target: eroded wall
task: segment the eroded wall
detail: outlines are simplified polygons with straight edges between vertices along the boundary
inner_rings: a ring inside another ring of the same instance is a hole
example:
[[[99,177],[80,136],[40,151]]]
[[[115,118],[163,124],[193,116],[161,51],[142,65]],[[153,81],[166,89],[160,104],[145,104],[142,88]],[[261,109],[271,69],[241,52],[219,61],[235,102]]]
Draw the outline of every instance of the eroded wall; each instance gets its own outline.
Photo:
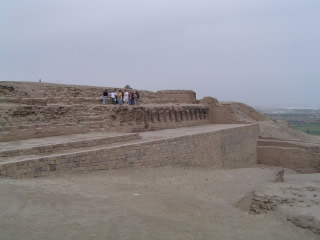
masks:
[[[249,167],[257,163],[257,158],[256,147],[259,130],[258,125],[246,125],[215,131],[182,136],[180,137],[173,137],[136,143],[128,144],[121,146],[93,150],[54,156],[41,157],[34,159],[3,164],[0,163],[0,176],[19,178],[44,176],[58,173],[74,171],[85,171],[102,170],[135,167],[187,166],[198,166],[203,167],[214,166],[226,168],[230,168]]]
[[[105,87],[91,86],[73,85],[61,84],[29,82],[0,82],[0,103],[33,104],[40,104],[61,103],[68,104],[83,103],[81,104],[93,103],[97,104],[102,102],[102,95],[104,90],[111,91],[120,89],[124,90],[124,87]],[[156,104],[160,103],[196,103],[196,95],[194,91],[188,90],[164,90],[155,92],[144,90],[130,89],[127,90],[134,93],[138,90],[140,97],[140,103],[154,103]]]
[[[260,140],[257,148],[258,158],[258,163],[263,164],[269,165],[280,166],[287,168],[293,169],[299,172],[304,173],[315,173],[320,172],[320,145],[309,144],[305,143],[297,142],[292,142],[267,140]]]
[[[194,91],[188,90],[164,90],[160,91],[157,91],[155,94],[156,99],[152,101],[155,101],[153,102],[166,103],[195,103],[197,102],[196,98],[196,94]]]
[[[137,132],[170,128],[174,128],[198,125],[209,124],[209,111],[207,107],[203,105],[163,105],[135,107],[129,106],[125,107],[115,106],[93,105],[77,105],[69,106],[52,105],[48,106],[19,106],[16,108],[11,108],[4,112],[1,118],[0,141],[8,141],[60,135],[64,135],[78,133],[83,133],[93,131],[118,132]]]
[[[202,99],[201,98],[200,103],[208,106],[210,114],[209,113],[211,123],[216,124],[223,124],[246,123],[255,123],[268,120],[268,118],[263,114],[257,111],[251,107],[245,104],[234,102],[220,102],[216,99],[211,97],[206,97]]]

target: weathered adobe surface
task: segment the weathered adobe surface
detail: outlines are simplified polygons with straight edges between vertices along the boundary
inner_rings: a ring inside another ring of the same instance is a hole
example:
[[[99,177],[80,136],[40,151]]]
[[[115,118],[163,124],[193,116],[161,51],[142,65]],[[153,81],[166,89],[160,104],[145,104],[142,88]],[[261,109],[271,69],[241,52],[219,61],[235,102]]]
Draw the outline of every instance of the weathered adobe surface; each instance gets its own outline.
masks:
[[[1,110],[0,127],[10,133],[10,128],[15,130],[18,135],[23,124],[30,124],[37,125],[45,123],[49,125],[58,124],[62,126],[73,124],[87,131],[82,124],[90,121],[117,126],[114,130],[139,131],[214,123],[258,123],[260,127],[260,140],[257,148],[258,126],[254,125],[235,129],[222,130],[217,133],[206,133],[175,138],[161,139],[108,148],[102,148],[62,155],[35,158],[24,161],[0,164],[0,176],[9,176],[19,178],[51,175],[56,172],[97,170],[141,166],[210,166],[214,165],[228,168],[250,166],[257,162],[272,165],[285,166],[303,172],[320,172],[319,145],[313,144],[320,138],[314,138],[290,129],[287,125],[272,121],[248,106],[240,103],[221,103],[212,98],[205,98],[198,104],[190,104],[193,99],[192,92],[184,91],[169,91],[158,93],[140,91],[142,104],[146,98],[149,102],[166,103],[174,103],[185,102],[189,104],[170,104],[133,107],[105,106],[101,104],[101,93],[105,88],[80,86],[69,86],[39,83],[16,83],[4,84],[0,83],[0,98]],[[285,212],[288,206],[298,208],[297,214],[288,214],[287,219],[297,225],[319,234],[319,213],[313,210],[318,209],[319,203],[318,197],[319,191],[316,178],[314,186],[303,186],[292,188],[292,182],[284,189],[280,189],[282,193],[293,190],[292,196],[287,197],[264,193],[260,195],[256,194],[252,195],[252,203],[249,207],[251,212],[260,213],[267,212],[278,208]],[[43,137],[43,135],[32,135],[30,130],[24,137]],[[305,215],[305,208],[312,209]],[[59,131],[55,130],[51,133],[57,135]],[[68,135],[68,129],[63,133]]]
[[[91,131],[118,132],[140,132],[145,131],[208,124],[210,123],[208,115],[208,108],[203,105],[145,105],[138,107],[128,107],[108,106],[100,104],[101,105],[71,105],[25,106],[20,106],[16,109],[10,108],[3,112],[1,119],[0,141],[10,141],[33,138],[79,133],[83,133]]]
[[[141,106],[127,106],[111,105],[109,100],[109,104],[102,106],[102,94],[105,89],[110,91],[116,88],[97,87],[43,83],[17,82],[1,82],[0,87],[0,141],[4,141],[48,136],[65,134],[82,133],[89,131],[125,131],[129,132],[162,129],[205,124],[209,124],[208,109],[205,105],[192,104],[196,100],[194,91],[174,90],[155,92],[139,90]],[[85,124],[84,128],[79,128],[79,124]],[[165,104],[155,104],[155,103],[168,102]],[[55,129],[47,129],[54,125]],[[167,95],[170,95],[170,99],[166,99]],[[135,89],[128,90],[135,92]],[[66,129],[65,125],[70,125]]]
[[[208,119],[208,108],[204,105],[146,105],[133,107],[127,106],[122,107],[101,105],[78,105],[64,105],[32,106],[18,105],[2,108],[0,122],[1,127],[33,124],[48,123],[76,123],[96,121],[103,121],[107,122],[111,121],[115,121],[120,123],[133,122],[179,121]]]
[[[320,137],[309,135],[302,132],[291,129],[287,123],[269,120],[271,121],[264,121],[259,123],[260,127],[260,139],[257,146],[258,162],[263,164],[287,167],[302,173],[313,173],[320,172]]]
[[[285,122],[271,120],[261,113],[246,105],[241,103],[227,102],[219,102],[215,99],[209,97],[201,100],[200,102],[208,105],[210,114],[211,123],[231,123],[235,122],[240,123],[258,123],[260,127],[260,132],[259,134],[260,140],[257,147],[258,159],[258,163],[269,165],[281,166],[293,169],[302,173],[313,173],[320,172],[320,139],[319,137],[306,134],[300,131],[294,130]]]
[[[280,182],[271,182],[267,184],[259,190],[249,194],[239,202],[241,209],[245,210],[254,215],[261,214],[267,214],[273,210],[283,218],[299,227],[310,230],[320,236],[320,200],[319,196],[320,192],[319,183],[320,174],[296,174],[292,173],[290,174],[284,175],[284,181]],[[244,208],[245,204],[247,208]]]
[[[114,87],[97,87],[91,86],[71,85],[47,83],[25,82],[0,82],[0,103],[31,104],[38,104],[42,105],[58,103],[71,104],[81,103],[83,104],[92,103],[96,104],[101,103],[102,94],[105,89],[109,91],[116,89],[120,89],[124,90],[124,88]],[[155,92],[143,90],[138,90],[141,103],[196,103],[196,95],[194,91],[188,90],[167,90]],[[128,91],[136,92],[138,89],[128,89]]]
[[[270,120],[263,114],[257,111],[251,107],[247,105],[242,103],[232,102],[220,102],[216,99],[211,97],[206,97],[201,99],[199,103],[208,105],[210,112],[210,116],[212,123],[218,124],[222,124],[231,123],[229,124],[238,123],[258,123],[264,121]]]
[[[197,103],[196,97],[196,93],[194,91],[188,90],[162,90],[156,92],[155,95],[158,100],[160,102],[165,102],[170,103],[168,102],[175,103]],[[157,100],[155,101],[156,103],[157,101]]]
[[[89,121],[94,120],[109,119],[112,115],[113,110],[101,106],[102,93],[106,87],[98,87],[75,85],[68,85],[47,83],[25,82],[0,82],[0,95],[1,113],[0,126],[21,125],[30,122],[34,123],[67,122]],[[308,142],[320,142],[319,138],[308,135],[301,132],[290,129],[287,125],[273,121],[249,106],[241,103],[227,102],[220,102],[211,97],[207,97],[197,102],[194,91],[176,90],[166,90],[155,92],[139,90],[141,97],[140,101],[142,104],[155,102],[170,104],[179,102],[192,103],[196,102],[208,107],[210,122],[214,124],[255,123],[259,123],[260,127],[260,137],[270,139],[293,140]],[[115,89],[109,87],[108,90]]]
[[[198,101],[193,91],[175,90],[169,90],[159,91],[155,93],[150,91],[139,91],[141,97],[140,101],[143,106],[137,107],[122,107],[110,105],[106,106],[101,104],[102,93],[105,87],[97,87],[41,83],[11,82],[1,82],[0,87],[0,124],[2,141],[40,137],[90,131],[119,131],[134,132],[199,125],[211,123],[215,124],[258,123],[260,127],[260,138],[274,141],[270,146],[258,146],[258,161],[262,163],[290,167],[303,172],[319,172],[319,146],[311,147],[307,144],[314,143],[320,143],[320,138],[305,134],[290,128],[287,124],[269,119],[265,115],[242,103],[226,102],[220,102],[210,96]],[[279,141],[295,141],[295,147],[284,147]],[[55,129],[46,130],[44,124],[55,125]],[[65,128],[66,123],[72,127]],[[146,105],[146,101],[153,104]],[[115,88],[106,88],[110,90]]]
[[[48,83],[26,82],[1,82],[0,87],[0,96],[4,98],[53,98],[58,97],[64,98],[85,97],[89,97],[94,98],[101,97],[104,90],[106,89],[110,91],[116,88],[106,87],[102,87],[75,85],[60,84]],[[148,91],[141,91],[141,94],[152,94],[152,92]],[[135,89],[131,89],[131,91],[136,91]]]
[[[209,116],[212,123],[255,123],[259,124],[260,130],[259,136],[260,138],[257,148],[257,153],[258,163],[269,165],[281,166],[293,169],[299,172],[306,173],[311,173],[320,172],[320,138],[306,134],[300,131],[293,130],[287,123],[283,122],[275,121],[256,111],[251,107],[241,103],[227,102],[218,102],[215,98],[207,97],[200,101],[200,103],[207,105],[209,109]]]
[[[22,115],[27,115],[40,114],[37,112],[53,111],[57,117],[51,115],[49,118],[55,119],[60,117],[60,115],[71,111],[71,107],[64,106],[69,105],[77,111],[81,111],[85,115],[85,110],[95,118],[96,113],[90,109],[95,107],[86,107],[82,108],[76,105],[101,105],[102,93],[105,89],[111,90],[112,88],[97,87],[73,85],[68,85],[45,83],[13,82],[2,82],[0,85],[0,104],[2,104],[2,109],[0,123],[2,126],[9,125],[12,120],[15,121],[14,119],[10,119],[10,115],[16,114],[18,118]],[[193,104],[195,103],[208,106],[210,112],[209,116],[211,123],[220,124],[231,123],[229,124],[240,123],[254,123],[268,120],[264,115],[256,111],[252,108],[244,104],[238,103],[222,103],[213,98],[209,97],[205,98],[200,101],[196,100],[196,96],[195,92],[188,90],[166,90],[155,92],[139,90],[141,104],[151,103],[164,104]],[[42,118],[34,115],[32,121],[36,121],[37,118],[41,118],[40,121],[48,122],[46,118]],[[76,115],[75,119],[67,120],[73,122],[80,118]],[[32,105],[32,107],[26,107],[26,105]],[[49,106],[48,108],[38,106]],[[100,114],[104,117],[105,114]]]
[[[260,140],[257,147],[258,163],[262,164],[278,166],[282,166],[288,168],[290,168],[302,173],[315,173],[320,172],[320,144],[315,144],[299,142],[276,141],[272,140],[266,141]]]
[[[57,147],[55,154],[35,156],[29,157],[26,155],[21,159],[0,158],[0,176],[19,178],[30,177],[45,176],[61,172],[76,171],[84,171],[101,170],[134,167],[188,166],[197,167],[205,167],[214,166],[228,168],[248,167],[256,164],[256,147],[259,129],[257,125],[229,125],[219,126],[209,125],[209,126],[189,128],[177,130],[173,130],[174,135],[170,136],[172,130],[164,130],[167,132],[157,131],[150,135],[141,133],[142,139],[131,142],[124,141],[115,146],[103,146],[91,148],[81,151],[75,151],[73,147],[69,146],[71,152],[67,152],[61,153]]]

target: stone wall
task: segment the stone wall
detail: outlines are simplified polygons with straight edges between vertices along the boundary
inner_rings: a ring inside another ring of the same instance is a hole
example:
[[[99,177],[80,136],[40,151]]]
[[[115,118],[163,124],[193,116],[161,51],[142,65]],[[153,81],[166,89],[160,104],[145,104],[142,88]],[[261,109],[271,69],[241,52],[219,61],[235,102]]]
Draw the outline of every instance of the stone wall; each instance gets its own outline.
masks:
[[[134,143],[129,143],[118,146],[81,152],[44,157],[17,162],[0,163],[0,176],[19,178],[44,176],[59,173],[73,171],[84,171],[101,170],[134,167],[186,166],[202,166],[200,167],[214,166],[228,168],[249,167],[257,163],[256,145],[259,132],[258,125],[245,125],[226,129],[177,137],[165,138],[157,140]]]
[[[284,141],[260,140],[257,148],[258,158],[258,163],[269,165],[280,166],[292,169],[302,173],[316,173],[320,172],[320,146],[293,141],[289,142]]]

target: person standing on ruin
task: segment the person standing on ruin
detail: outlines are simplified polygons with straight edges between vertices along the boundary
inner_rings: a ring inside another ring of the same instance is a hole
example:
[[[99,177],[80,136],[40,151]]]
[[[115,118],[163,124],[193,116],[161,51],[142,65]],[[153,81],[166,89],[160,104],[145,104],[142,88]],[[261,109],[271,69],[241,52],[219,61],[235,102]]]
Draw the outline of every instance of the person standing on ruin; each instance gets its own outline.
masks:
[[[128,92],[128,105],[131,105],[131,94],[132,93]]]
[[[130,90],[129,95],[129,103],[130,105],[134,105],[134,95]]]
[[[118,102],[121,106],[123,103],[123,93],[121,89],[118,91]]]
[[[106,88],[103,93],[103,104],[107,104],[108,94],[108,92]]]
[[[139,91],[136,91],[134,101],[135,99],[135,105],[139,106],[139,100],[140,96],[138,92]]]
[[[118,96],[117,89],[114,90],[115,96],[115,104],[118,104]]]
[[[127,90],[125,89],[123,101],[125,104],[128,104],[129,102],[128,103],[129,99],[129,94]]]
[[[116,104],[116,89],[113,90],[115,91],[111,91],[110,96],[111,94],[111,98],[112,104]]]

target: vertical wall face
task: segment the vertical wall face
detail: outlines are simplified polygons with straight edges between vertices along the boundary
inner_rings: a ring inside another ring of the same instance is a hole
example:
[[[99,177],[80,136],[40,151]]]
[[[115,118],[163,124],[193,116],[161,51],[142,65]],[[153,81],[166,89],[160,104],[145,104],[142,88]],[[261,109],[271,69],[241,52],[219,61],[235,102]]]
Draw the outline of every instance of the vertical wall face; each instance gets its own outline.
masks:
[[[247,122],[240,121],[236,118],[235,114],[228,108],[224,105],[218,102],[217,99],[210,97],[205,97],[199,102],[203,104],[205,104],[208,108],[209,110],[209,114],[210,122],[214,124],[230,124],[241,123],[245,123]]]
[[[0,123],[3,127],[0,130],[0,141],[8,141],[33,138],[60,135],[79,133],[83,133],[91,131],[103,131],[138,132],[152,130],[209,124],[209,110],[206,106],[198,104],[181,104],[179,105],[162,105],[134,107],[126,107],[97,105],[51,106],[21,106],[16,109],[12,109],[3,113]]]
[[[155,94],[156,99],[154,100],[155,102],[172,103],[195,103],[196,101],[196,94],[194,91],[188,90],[164,90],[160,91],[157,91]]]
[[[144,107],[137,107],[133,109],[128,109],[121,113],[117,115],[115,119],[112,123],[112,126],[116,127],[117,131],[140,132],[151,130],[185,127],[190,126],[202,125],[210,123],[209,116],[209,111],[206,106],[198,105],[188,105],[170,106],[162,105],[164,106]]]
[[[115,147],[108,147],[101,149],[45,157],[41,157],[23,161],[4,164],[0,164],[0,176],[6,176],[19,178],[24,177],[44,176],[57,172],[80,171],[101,170],[144,166],[149,167],[172,166],[214,166],[228,168],[248,167],[257,163],[256,145],[259,132],[258,125],[249,125],[239,126],[225,128],[221,127],[222,130],[210,129],[210,126],[205,126],[205,131],[177,137],[164,138],[157,140],[142,141],[138,143],[130,143]]]
[[[233,168],[248,167],[253,165],[257,163],[257,142],[259,134],[259,126],[255,124],[256,125],[249,125],[246,127],[234,128],[232,134],[224,134],[224,131],[221,131],[220,146],[221,144],[221,158],[224,159],[222,166],[226,168]]]
[[[259,141],[259,146],[257,147],[258,157],[258,163],[269,165],[280,166],[296,170],[296,171],[304,173],[315,173],[320,172],[320,146],[307,147],[305,143],[299,146],[299,142],[295,142],[295,144],[284,142],[275,141],[269,140],[271,141]]]
[[[226,124],[241,123],[245,123],[243,122],[238,120],[235,116],[230,110],[224,106],[219,104],[211,106],[210,110],[212,114],[212,123],[215,124]]]
[[[210,115],[209,113],[211,123],[216,124],[223,124],[246,123],[255,123],[268,120],[268,118],[263,114],[257,111],[251,107],[245,104],[234,102],[219,102],[214,98],[210,97],[206,97],[199,101],[201,103],[207,105],[209,109]]]

